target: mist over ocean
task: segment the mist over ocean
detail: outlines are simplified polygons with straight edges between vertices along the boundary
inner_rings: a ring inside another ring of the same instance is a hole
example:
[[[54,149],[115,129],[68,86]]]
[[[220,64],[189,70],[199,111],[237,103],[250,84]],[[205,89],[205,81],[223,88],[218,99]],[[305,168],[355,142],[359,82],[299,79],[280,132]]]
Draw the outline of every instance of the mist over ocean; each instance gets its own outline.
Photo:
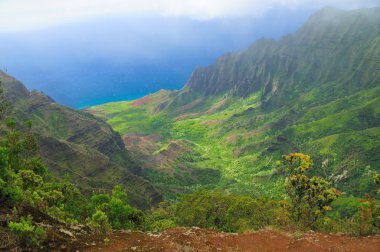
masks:
[[[103,17],[55,27],[23,32],[7,33],[0,33],[0,67],[23,82],[28,88],[43,91],[58,102],[75,108],[79,108],[114,101],[134,99],[162,89],[181,89],[197,65],[207,65],[213,63],[217,57],[226,52],[239,50],[250,45],[258,38],[265,37],[277,39],[287,33],[295,31],[309,16],[312,10],[299,12],[284,8],[277,8],[267,12],[265,16],[258,18],[214,19],[201,21],[183,17],[141,16],[115,17]]]

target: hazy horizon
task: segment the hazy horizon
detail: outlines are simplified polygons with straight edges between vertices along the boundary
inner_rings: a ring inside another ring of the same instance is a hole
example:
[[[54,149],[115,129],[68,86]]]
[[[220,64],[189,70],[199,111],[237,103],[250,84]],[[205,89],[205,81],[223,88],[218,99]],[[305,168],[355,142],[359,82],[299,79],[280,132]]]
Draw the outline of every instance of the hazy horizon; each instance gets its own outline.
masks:
[[[242,50],[261,37],[277,39],[298,29],[311,14],[326,5],[348,9],[376,6],[376,1],[338,1],[286,1],[272,0],[264,4],[257,1],[238,0],[233,6],[227,1],[185,1],[181,4],[171,1],[160,0],[157,5],[148,0],[127,5],[123,2],[131,3],[134,1],[109,1],[105,12],[103,1],[42,1],[7,0],[0,3],[0,42],[0,67],[21,81],[30,89],[40,90],[52,97],[56,101],[75,108],[106,102],[139,97],[161,89],[179,89],[185,84],[191,73],[197,65],[205,66],[214,62],[216,58],[227,52]]]

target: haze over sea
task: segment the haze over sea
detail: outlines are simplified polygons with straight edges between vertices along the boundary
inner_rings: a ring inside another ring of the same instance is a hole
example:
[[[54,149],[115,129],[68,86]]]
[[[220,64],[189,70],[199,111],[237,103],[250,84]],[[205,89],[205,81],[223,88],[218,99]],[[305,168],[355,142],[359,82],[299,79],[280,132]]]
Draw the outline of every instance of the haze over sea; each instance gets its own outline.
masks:
[[[77,19],[65,12],[66,5],[62,1],[60,9],[52,3],[37,0],[33,4],[23,0],[0,4],[0,14],[8,21],[0,25],[0,68],[22,81],[28,88],[42,91],[58,102],[76,108],[81,108],[107,102],[134,99],[162,89],[181,89],[197,65],[205,66],[214,62],[221,54],[245,48],[261,37],[277,39],[284,35],[294,31],[315,11],[324,5],[324,1],[318,1],[312,4],[296,1],[292,4],[283,5],[278,1],[272,1],[263,7],[255,2],[236,5],[243,10],[244,15],[233,16],[234,10],[228,9],[229,2],[223,2],[219,10],[211,1],[204,3],[193,1],[194,13],[187,13],[188,9],[178,10],[175,2],[171,3],[172,10],[169,14],[158,4],[153,11],[148,9],[138,13],[128,12],[130,5],[124,6],[128,14],[106,13],[95,15],[94,13],[102,13],[102,2],[93,3],[92,15],[86,16],[91,2],[81,1],[89,4],[83,7],[77,4],[73,6],[86,17]],[[21,7],[29,4],[31,8],[36,8],[34,12],[23,13]],[[62,23],[60,19],[68,20]]]
[[[226,52],[238,50],[248,46],[260,37],[278,38],[286,33],[296,30],[309,16],[310,12],[295,13],[291,15],[292,9],[273,9],[261,18],[249,18],[196,20],[184,17],[140,16],[119,17],[90,19],[79,23],[62,25],[58,28],[44,28],[36,30],[10,33],[0,33],[0,67],[26,84],[28,88],[43,91],[58,102],[75,108],[79,108],[114,101],[135,99],[161,89],[178,89],[183,86],[197,65],[205,65],[213,63],[217,57]]]

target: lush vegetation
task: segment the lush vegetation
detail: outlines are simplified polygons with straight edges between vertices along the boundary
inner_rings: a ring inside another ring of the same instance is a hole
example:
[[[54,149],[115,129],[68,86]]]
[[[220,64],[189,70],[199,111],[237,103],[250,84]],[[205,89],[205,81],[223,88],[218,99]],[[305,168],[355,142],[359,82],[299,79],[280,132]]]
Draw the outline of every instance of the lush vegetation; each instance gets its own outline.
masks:
[[[42,244],[47,237],[46,230],[34,222],[32,217],[26,209],[35,209],[39,212],[66,223],[86,223],[95,229],[105,233],[113,229],[145,229],[145,215],[139,210],[134,208],[129,204],[127,194],[121,186],[115,186],[110,195],[106,194],[94,194],[89,197],[82,194],[74,184],[63,180],[56,180],[50,173],[38,154],[37,140],[33,134],[31,121],[27,121],[25,126],[8,117],[8,112],[12,109],[9,103],[1,96],[0,104],[1,114],[1,125],[2,136],[0,140],[0,200],[2,210],[12,209],[12,213],[7,216],[9,230],[15,233],[18,237],[21,245],[26,246],[37,246]]]
[[[65,223],[84,223],[105,235],[113,229],[134,229],[158,231],[177,226],[195,226],[233,232],[259,229],[268,226],[284,229],[310,229],[328,232],[341,232],[359,235],[380,234],[379,176],[380,158],[380,99],[379,74],[374,60],[368,60],[368,54],[373,58],[380,54],[379,36],[374,29],[380,18],[369,10],[370,19],[364,19],[359,12],[352,16],[341,16],[333,23],[324,21],[330,14],[325,10],[319,23],[317,15],[295,34],[278,41],[261,40],[245,51],[225,56],[214,65],[196,71],[186,87],[179,91],[161,91],[138,100],[106,104],[89,108],[89,111],[105,120],[122,135],[128,152],[124,148],[119,135],[101,120],[83,112],[76,112],[54,105],[44,96],[37,94],[19,98],[14,121],[8,112],[14,108],[1,96],[0,111],[1,120],[0,163],[0,205],[8,210],[8,229],[17,235],[24,246],[41,245],[47,237],[47,231],[22,209],[29,207]],[[40,139],[49,139],[47,146],[62,146],[62,152],[44,151],[44,159],[61,168],[56,170],[55,176],[48,170],[38,153],[37,144]],[[95,186],[110,185],[111,181],[124,181],[124,185],[102,193],[90,192]],[[142,206],[146,208],[148,203],[154,205],[153,209],[143,212],[131,206],[132,198],[126,189],[133,193],[133,198],[142,200]],[[30,114],[42,136],[37,140],[27,111],[35,111]],[[79,174],[82,170],[98,176],[96,182]],[[165,201],[156,206],[156,202],[161,199],[155,187],[165,196]],[[336,41],[349,41],[338,48],[334,46]],[[69,181],[76,177],[83,182],[76,185]],[[73,157],[73,166],[68,165],[67,156]],[[321,51],[319,44],[326,46],[328,52]],[[62,170],[69,173],[68,180],[63,177]],[[314,161],[300,150],[314,157]]]
[[[347,203],[344,199],[336,204],[336,211],[334,207],[334,202],[340,194],[326,179],[311,174],[313,163],[309,156],[297,152],[283,156],[283,161],[276,162],[279,185],[282,187],[284,195],[278,198],[274,198],[232,194],[220,191],[201,190],[191,194],[184,195],[174,201],[163,202],[157,207],[146,213],[132,207],[129,203],[127,195],[121,186],[115,186],[111,193],[101,193],[85,196],[71,182],[55,180],[37,154],[37,140],[31,131],[32,127],[30,121],[21,126],[11,119],[5,119],[3,125],[3,136],[0,149],[1,177],[0,197],[3,208],[12,209],[12,214],[7,216],[9,230],[17,235],[21,245],[26,247],[39,246],[48,238],[47,231],[27,213],[19,214],[19,210],[28,206],[65,223],[84,223],[105,235],[113,229],[144,230],[158,231],[177,226],[194,226],[217,229],[229,232],[241,232],[249,230],[256,230],[269,226],[285,229],[310,229],[325,231],[345,232],[359,235],[376,234],[380,232],[380,204],[368,194],[363,201],[350,201],[351,207],[346,208]],[[379,183],[379,175],[375,175],[373,183]]]
[[[334,188],[329,188],[329,182],[324,178],[316,176],[309,178],[306,173],[312,166],[312,161],[309,156],[301,153],[293,153],[283,157],[286,163],[284,169],[287,176],[284,186],[288,197],[290,201],[289,208],[291,219],[296,223],[306,227],[311,227],[315,226],[319,219],[324,216],[327,212],[332,210],[331,204],[341,193]]]
[[[9,222],[9,226],[10,230],[18,235],[20,240],[21,244],[27,247],[40,245],[46,238],[47,236],[46,231],[41,227],[40,226],[36,227],[32,222],[32,218],[29,214],[25,219],[25,217],[21,217],[19,222],[15,221],[11,221]]]
[[[375,103],[365,104],[365,100],[379,101],[380,88],[376,88],[359,92],[354,95],[335,100],[324,105],[298,111],[303,103],[303,98],[292,108],[284,107],[271,113],[263,113],[257,108],[261,105],[259,93],[255,93],[244,99],[233,97],[213,97],[204,103],[222,104],[213,111],[213,104],[206,110],[188,113],[181,117],[166,110],[159,112],[155,111],[158,105],[166,102],[169,98],[156,94],[159,98],[140,106],[134,106],[133,102],[111,103],[93,108],[96,114],[106,119],[116,130],[125,135],[138,134],[143,141],[135,145],[130,141],[126,141],[127,148],[135,154],[137,159],[145,169],[143,175],[165,193],[183,190],[183,185],[195,189],[201,186],[217,188],[234,193],[278,198],[282,192],[277,180],[275,160],[279,159],[283,153],[289,152],[293,149],[299,149],[311,154],[315,160],[316,168],[313,173],[328,179],[340,190],[345,191],[348,196],[360,197],[367,192],[376,197],[376,187],[371,183],[373,175],[377,173],[379,164],[377,150],[380,145],[378,128],[373,120],[378,117],[380,107]],[[201,178],[194,179],[189,173],[185,173],[183,167],[190,169],[210,169],[221,173],[219,180],[214,179],[204,183],[200,183]],[[180,155],[170,155],[168,148],[174,143],[181,143]],[[156,158],[168,160],[168,167],[161,167],[161,162],[155,162]],[[147,136],[162,136],[156,141],[151,141]],[[321,119],[313,120],[319,114]],[[146,156],[155,157],[147,160]],[[145,147],[150,143],[150,149]],[[159,177],[166,178],[158,181]],[[295,114],[299,118],[294,120]],[[136,115],[144,115],[144,118]],[[184,180],[190,181],[184,184]],[[356,121],[360,122],[355,126]]]
[[[379,234],[380,230],[380,202],[367,195],[365,199],[337,197],[342,194],[331,186],[329,182],[318,176],[309,177],[307,173],[312,167],[312,161],[309,156],[299,153],[293,153],[283,156],[283,161],[278,161],[279,172],[284,172],[283,183],[286,193],[281,201],[267,198],[258,198],[224,193],[220,191],[210,191],[204,190],[182,196],[178,202],[163,202],[148,215],[148,228],[154,231],[158,231],[176,226],[194,226],[206,228],[213,228],[229,232],[241,232],[249,230],[257,230],[269,226],[280,229],[295,230],[306,230],[311,229],[326,232],[340,232],[357,235]],[[378,176],[375,176],[373,183],[378,183]]]
[[[298,31],[277,41],[261,39],[242,52],[225,54],[213,64],[196,70],[184,88],[178,91],[162,91],[139,100],[112,103],[91,107],[90,111],[106,120],[117,131],[126,137],[126,144],[140,162],[145,171],[145,177],[154,184],[169,198],[174,193],[179,194],[203,187],[220,189],[232,193],[276,198],[280,198],[283,192],[276,175],[277,170],[274,161],[281,158],[284,153],[302,151],[314,157],[315,168],[312,173],[328,180],[338,189],[345,192],[346,196],[361,197],[365,192],[376,198],[376,187],[371,182],[374,175],[379,172],[380,130],[380,95],[378,61],[380,54],[378,25],[380,21],[378,13],[379,8],[347,12],[325,9],[316,14]],[[203,183],[190,172],[195,169],[213,169],[220,172],[220,180]],[[198,153],[185,161],[176,153],[164,150],[172,144],[181,142],[181,148],[176,149],[182,153]],[[151,170],[171,178],[169,185],[152,180]],[[183,190],[183,179],[190,182],[186,184],[187,190]],[[130,134],[138,135],[129,141]]]
[[[4,94],[8,99],[11,110],[9,114],[17,123],[17,131],[26,132],[24,126],[25,122],[30,120],[34,126],[31,130],[38,140],[39,148],[38,152],[41,158],[49,168],[50,175],[58,180],[63,178],[74,183],[83,192],[90,195],[93,190],[105,189],[109,191],[117,184],[121,184],[128,194],[131,202],[135,207],[146,209],[151,205],[161,201],[161,196],[154,187],[140,176],[140,168],[135,164],[126,150],[119,134],[113,130],[108,124],[86,112],[74,110],[54,102],[47,96],[37,91],[30,91],[20,82],[0,70],[0,80],[3,84]],[[144,190],[144,194],[136,193]]]

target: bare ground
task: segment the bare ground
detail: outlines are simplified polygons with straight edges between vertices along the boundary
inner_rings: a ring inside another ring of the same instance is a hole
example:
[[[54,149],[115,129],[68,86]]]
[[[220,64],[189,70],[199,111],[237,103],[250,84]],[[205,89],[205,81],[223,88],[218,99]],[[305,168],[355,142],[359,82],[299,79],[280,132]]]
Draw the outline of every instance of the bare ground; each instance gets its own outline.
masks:
[[[137,232],[119,232],[111,234],[111,242],[107,245],[99,245],[77,250],[90,252],[95,251],[201,251],[250,251],[254,252],[271,251],[349,251],[361,251],[365,252],[376,251],[380,251],[380,236],[368,237],[353,237],[335,234],[327,234],[311,232],[300,234],[291,234],[270,230],[264,230],[252,233],[236,234],[229,234],[211,230],[195,228],[174,228],[157,234]]]
[[[48,240],[39,248],[32,249],[32,251],[84,251],[88,252],[101,251],[184,251],[198,251],[202,252],[209,251],[250,251],[254,252],[271,251],[314,251],[361,252],[380,252],[380,236],[361,237],[313,232],[298,232],[292,233],[269,229],[264,229],[259,231],[240,234],[225,233],[215,230],[196,228],[173,228],[160,233],[117,231],[112,232],[108,238],[110,242],[105,241],[106,236],[99,234],[84,225],[70,225],[62,223],[41,212],[37,209],[29,207],[23,207],[19,209],[19,214],[23,215],[30,214],[38,226],[43,226],[48,233]],[[11,216],[11,209],[0,209],[0,251],[22,251],[26,250],[17,242],[17,237],[6,228],[6,216]]]

